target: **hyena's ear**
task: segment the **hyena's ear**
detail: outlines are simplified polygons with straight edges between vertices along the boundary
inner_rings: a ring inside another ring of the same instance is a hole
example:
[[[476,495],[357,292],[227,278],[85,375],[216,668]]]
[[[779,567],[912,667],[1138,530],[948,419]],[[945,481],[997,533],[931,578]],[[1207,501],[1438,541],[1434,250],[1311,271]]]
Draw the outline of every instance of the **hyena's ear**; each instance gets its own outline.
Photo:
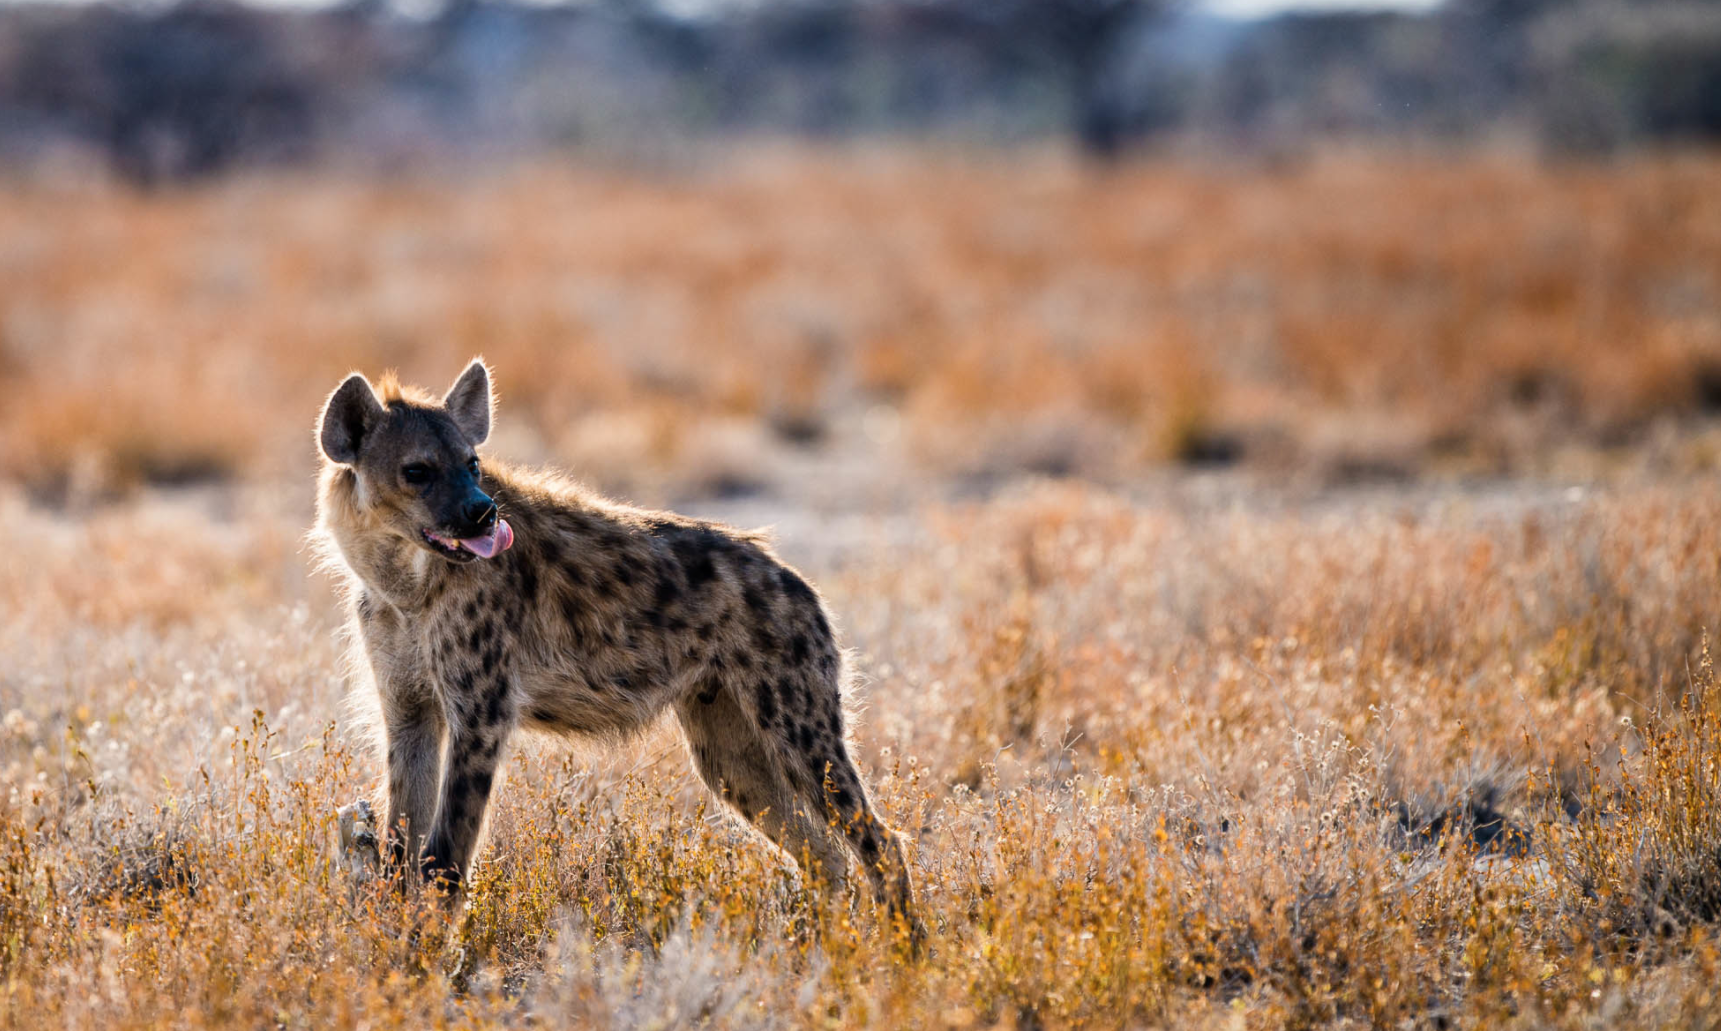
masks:
[[[333,393],[326,403],[322,417],[319,438],[322,451],[333,462],[350,465],[357,461],[361,444],[366,434],[375,427],[384,415],[384,408],[364,375],[355,373],[347,378]]]
[[[443,402],[450,416],[473,445],[481,444],[488,438],[491,428],[493,403],[489,370],[482,359],[475,359],[460,376],[444,397]]]

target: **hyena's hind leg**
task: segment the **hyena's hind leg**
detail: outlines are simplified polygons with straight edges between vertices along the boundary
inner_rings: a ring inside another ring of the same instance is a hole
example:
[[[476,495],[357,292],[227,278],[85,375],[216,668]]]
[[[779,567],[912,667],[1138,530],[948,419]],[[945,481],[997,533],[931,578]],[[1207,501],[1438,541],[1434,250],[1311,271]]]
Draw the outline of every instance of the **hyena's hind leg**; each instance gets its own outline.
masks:
[[[829,743],[799,753],[806,771],[804,796],[821,801],[865,873],[874,896],[894,918],[901,919],[916,941],[924,937],[924,929],[915,911],[912,883],[908,863],[898,833],[877,814],[840,736]]]
[[[832,836],[819,806],[809,806],[803,795],[794,790],[779,768],[776,751],[726,689],[715,686],[681,701],[675,710],[684,731],[697,772],[710,789],[792,857],[805,869],[839,890],[846,883],[848,863],[841,847]]]
[[[845,744],[841,695],[835,683],[809,671],[798,681],[793,677],[762,686],[756,698],[759,731],[767,736],[783,768],[782,774],[797,794],[801,805],[824,816],[828,824],[834,825],[865,873],[875,898],[907,926],[916,943],[924,938],[924,928],[916,914],[909,865],[898,834],[876,812]]]

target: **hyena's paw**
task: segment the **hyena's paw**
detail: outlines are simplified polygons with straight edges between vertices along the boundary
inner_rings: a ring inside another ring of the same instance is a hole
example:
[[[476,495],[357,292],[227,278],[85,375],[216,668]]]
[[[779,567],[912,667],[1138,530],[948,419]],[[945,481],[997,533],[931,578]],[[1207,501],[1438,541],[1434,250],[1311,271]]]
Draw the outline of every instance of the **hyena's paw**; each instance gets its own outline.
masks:
[[[336,860],[337,867],[349,874],[354,880],[363,883],[374,879],[381,870],[380,846],[374,814],[368,801],[358,800],[337,809],[339,839]]]

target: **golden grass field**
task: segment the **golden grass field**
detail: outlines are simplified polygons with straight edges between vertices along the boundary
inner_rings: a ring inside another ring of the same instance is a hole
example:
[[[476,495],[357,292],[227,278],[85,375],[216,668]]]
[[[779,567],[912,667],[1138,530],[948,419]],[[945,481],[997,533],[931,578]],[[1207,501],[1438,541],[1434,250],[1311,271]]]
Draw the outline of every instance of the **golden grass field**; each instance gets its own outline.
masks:
[[[560,166],[387,179],[327,170],[140,196],[85,180],[9,182],[0,204],[0,742],[0,1025],[7,1028],[648,1027],[1721,1027],[1721,687],[1708,655],[1721,612],[1721,156],[1662,156],[1596,167],[1355,153],[1271,168],[1164,161],[1093,170],[1044,154],[894,152],[768,151],[656,172]],[[443,387],[474,352],[495,363],[502,400],[495,453],[561,465],[617,494],[749,524],[776,524],[780,551],[823,589],[861,674],[856,747],[884,813],[911,837],[929,948],[911,956],[863,899],[823,899],[700,793],[671,726],[617,750],[526,740],[510,760],[465,912],[351,883],[329,866],[335,807],[375,790],[380,767],[351,702],[334,588],[311,568],[312,423],[323,396],[352,367]]]

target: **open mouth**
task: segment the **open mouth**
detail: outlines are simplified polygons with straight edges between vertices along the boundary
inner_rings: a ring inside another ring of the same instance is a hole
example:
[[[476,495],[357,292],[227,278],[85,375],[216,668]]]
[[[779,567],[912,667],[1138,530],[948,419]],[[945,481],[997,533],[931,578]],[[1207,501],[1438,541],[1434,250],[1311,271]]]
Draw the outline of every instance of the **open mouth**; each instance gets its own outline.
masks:
[[[514,537],[512,529],[506,520],[499,518],[485,535],[463,538],[435,532],[427,529],[422,531],[423,539],[432,550],[450,559],[463,562],[481,558],[491,558],[506,550],[512,545]]]

